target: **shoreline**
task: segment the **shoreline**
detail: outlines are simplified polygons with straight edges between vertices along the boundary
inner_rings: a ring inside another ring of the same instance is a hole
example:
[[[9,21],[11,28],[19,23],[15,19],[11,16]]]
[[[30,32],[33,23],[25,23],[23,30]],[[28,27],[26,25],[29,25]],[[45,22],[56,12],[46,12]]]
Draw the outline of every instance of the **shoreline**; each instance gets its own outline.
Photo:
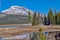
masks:
[[[26,25],[33,25],[31,24],[3,24],[1,25],[0,23],[0,26],[15,26]]]

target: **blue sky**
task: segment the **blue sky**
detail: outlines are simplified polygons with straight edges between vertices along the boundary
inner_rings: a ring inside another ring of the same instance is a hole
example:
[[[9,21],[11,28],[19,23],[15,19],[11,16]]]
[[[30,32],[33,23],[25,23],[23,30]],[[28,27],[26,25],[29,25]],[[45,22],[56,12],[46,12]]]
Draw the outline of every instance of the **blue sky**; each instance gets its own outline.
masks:
[[[0,0],[0,11],[2,11],[11,7],[12,6],[16,6],[14,5],[19,6],[23,6],[33,11],[38,11],[42,13],[43,14],[47,14],[50,8],[52,8],[53,12],[55,8],[57,11],[57,12],[60,11],[60,0]]]

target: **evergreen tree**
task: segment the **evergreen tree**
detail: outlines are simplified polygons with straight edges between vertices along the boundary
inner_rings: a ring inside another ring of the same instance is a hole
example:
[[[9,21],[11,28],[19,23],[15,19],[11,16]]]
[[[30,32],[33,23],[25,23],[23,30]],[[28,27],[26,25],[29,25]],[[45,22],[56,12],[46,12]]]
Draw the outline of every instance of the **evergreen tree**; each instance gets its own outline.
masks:
[[[44,25],[45,25],[47,21],[46,16],[45,14],[44,16]]]
[[[40,24],[43,24],[43,16],[44,15],[40,14]]]
[[[57,22],[56,13],[56,8],[54,11],[54,24],[55,26]]]
[[[57,26],[57,15],[56,13],[55,19],[55,23]]]
[[[51,7],[48,13],[48,17],[50,20],[52,25],[54,23],[53,18],[53,13],[51,9]]]
[[[45,36],[43,32],[43,29],[41,28],[40,27],[38,35],[40,40],[46,40]]]
[[[29,24],[31,21],[31,14],[29,10],[28,12],[28,18]]]
[[[60,12],[58,12],[57,15],[57,24],[60,25]]]
[[[37,25],[37,17],[36,12],[34,12],[32,24],[32,26]]]
[[[37,23],[38,24],[40,24],[40,13],[38,12]]]

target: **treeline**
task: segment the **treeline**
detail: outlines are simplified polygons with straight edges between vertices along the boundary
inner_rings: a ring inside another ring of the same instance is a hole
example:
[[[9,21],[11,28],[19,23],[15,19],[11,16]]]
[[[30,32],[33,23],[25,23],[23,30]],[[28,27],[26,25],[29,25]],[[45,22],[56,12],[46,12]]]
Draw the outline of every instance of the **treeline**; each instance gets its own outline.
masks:
[[[56,12],[56,8],[54,11],[54,13],[50,7],[50,9],[48,13],[47,19],[51,20],[50,21],[50,24],[53,25],[60,25],[60,12]]]
[[[40,24],[42,24],[42,20],[43,22],[42,17],[43,16],[39,16],[41,15],[40,12],[34,12],[32,16],[31,15],[30,10],[28,13],[28,19],[29,23],[32,23],[32,26]]]
[[[34,13],[32,19],[32,26],[37,25],[41,23],[45,24],[43,23],[50,23],[52,25],[60,25],[60,12],[56,12],[56,10],[54,10],[54,13],[51,8],[50,9],[47,16],[45,14],[43,18],[39,18],[42,16],[39,15],[42,15],[38,12],[39,13],[35,12]],[[31,16],[28,17],[29,21],[31,21],[30,18],[31,20]],[[28,14],[30,15],[30,11]],[[42,19],[44,20],[41,20]],[[48,21],[49,22],[47,22],[47,21]]]

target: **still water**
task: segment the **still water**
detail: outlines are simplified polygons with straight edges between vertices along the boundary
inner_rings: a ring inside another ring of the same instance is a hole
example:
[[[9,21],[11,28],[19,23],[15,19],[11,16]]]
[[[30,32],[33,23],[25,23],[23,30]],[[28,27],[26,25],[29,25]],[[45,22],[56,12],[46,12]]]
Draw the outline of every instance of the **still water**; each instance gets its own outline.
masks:
[[[25,33],[23,34],[14,36],[8,37],[0,37],[0,40],[12,39],[18,39],[21,38],[19,39],[27,38],[27,40],[29,39],[29,34],[31,33]],[[27,24],[25,25],[20,25],[14,26],[10,26],[4,25],[6,26],[0,25],[0,28],[21,28],[29,26],[31,26],[31,24]]]

